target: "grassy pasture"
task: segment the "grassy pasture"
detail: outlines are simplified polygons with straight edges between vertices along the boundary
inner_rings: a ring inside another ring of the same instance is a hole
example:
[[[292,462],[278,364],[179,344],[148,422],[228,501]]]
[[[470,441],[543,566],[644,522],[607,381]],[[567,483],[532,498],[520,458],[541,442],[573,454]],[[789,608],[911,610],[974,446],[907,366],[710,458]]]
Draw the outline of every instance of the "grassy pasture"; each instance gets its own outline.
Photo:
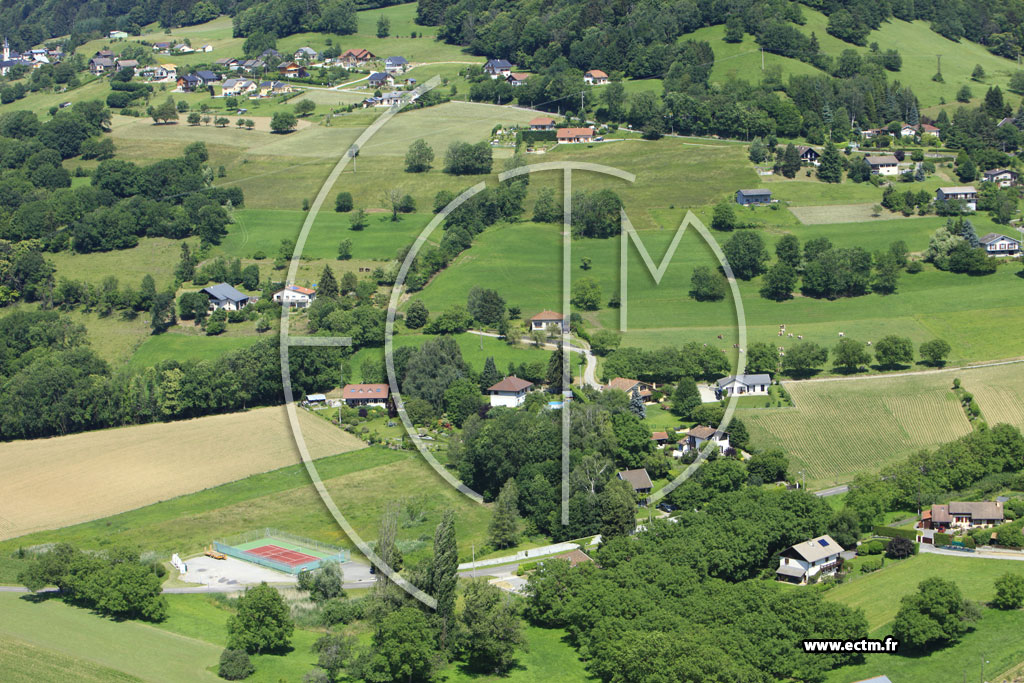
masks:
[[[893,681],[912,683],[928,683],[939,679],[938,672],[946,672],[951,680],[972,679],[980,673],[981,658],[985,660],[986,680],[1003,680],[992,676],[994,672],[1007,671],[1024,658],[1024,648],[1018,635],[1024,626],[1024,610],[1006,611],[983,608],[981,619],[959,644],[919,657],[906,654],[867,654],[865,664],[837,669],[829,674],[829,683],[845,683],[886,673]],[[959,586],[965,598],[984,602],[994,598],[994,581],[1003,574],[1024,572],[1022,563],[1002,560],[953,557],[927,554],[896,563],[888,563],[884,569],[852,580],[825,593],[826,599],[863,609],[868,620],[871,637],[883,637],[891,632],[891,624],[900,605],[900,598],[916,590],[918,584],[926,578],[939,577],[953,581]]]
[[[793,470],[805,470],[809,486],[823,486],[850,480],[855,473],[874,471],[897,458],[915,450],[935,446],[968,433],[971,428],[954,394],[949,390],[951,374],[933,374],[819,382],[789,382],[785,385],[796,407],[744,411],[743,417],[750,429],[753,441],[760,447],[782,447],[790,454]]]
[[[1021,387],[1024,387],[1024,363],[975,369],[954,373],[960,378],[966,390],[972,393],[981,408],[984,419],[991,425],[1006,423],[1024,429],[1024,407],[1020,395]]]
[[[134,682],[142,679],[83,658],[69,656],[58,651],[44,648],[8,635],[0,644],[0,666],[4,670],[5,679],[13,683],[27,683],[43,680],[74,680],[86,683],[95,683]]]
[[[362,231],[353,231],[349,229],[351,213],[336,213],[333,209],[333,194],[319,214],[308,236],[303,253],[304,257],[314,259],[337,259],[338,243],[348,238],[353,241],[353,261],[392,260],[399,248],[412,243],[433,216],[429,213],[403,214],[399,222],[391,222],[389,213],[368,214],[368,226]],[[307,214],[294,210],[246,210],[235,212],[235,219],[217,252],[233,258],[250,258],[258,251],[263,251],[269,260],[277,255],[282,239],[296,240]],[[338,262],[338,266],[344,267],[349,264]]]
[[[207,669],[217,664],[221,648],[209,642],[168,632],[139,622],[111,620],[94,615],[90,611],[69,606],[57,600],[48,600],[35,604],[14,593],[2,593],[0,599],[5,617],[0,623],[1,642],[27,643],[32,650],[8,652],[9,645],[0,645],[0,660],[3,664],[6,678],[9,665],[22,680],[82,680],[79,674],[98,680],[169,680],[218,681],[216,675]],[[46,678],[52,672],[56,677]]]
[[[541,361],[546,363],[552,351],[522,344],[510,345],[496,338],[465,333],[453,336],[461,350],[463,359],[474,370],[478,372],[482,370],[487,357],[494,357],[496,366],[499,372],[505,373],[510,363],[530,363]],[[360,381],[364,381],[359,372],[362,363],[370,359],[383,360],[385,351],[381,348],[364,348],[353,354],[345,363],[346,376],[353,381],[358,377]],[[402,333],[396,330],[393,340],[395,347],[410,346],[419,346],[433,337],[429,335]],[[578,358],[573,369],[574,377],[578,375]]]
[[[231,336],[227,335],[209,336],[197,334],[185,334],[170,332],[161,335],[150,336],[142,343],[131,357],[129,365],[136,368],[154,367],[160,361],[172,358],[182,362],[193,360],[214,360],[226,353],[248,347],[261,338],[255,335]],[[232,331],[240,325],[229,325],[227,330]]]
[[[204,417],[192,420],[103,430],[47,439],[10,442],[0,445],[0,458],[5,474],[5,496],[0,505],[0,538],[10,538],[41,529],[52,529],[115,514],[297,462],[299,458],[283,407],[266,407],[242,413]],[[361,440],[305,413],[300,413],[300,422],[313,458],[356,450],[364,445]]]
[[[106,277],[114,275],[122,286],[130,285],[137,288],[146,274],[152,275],[158,290],[173,284],[174,271],[180,255],[181,241],[167,238],[141,238],[138,245],[133,249],[84,254],[68,251],[49,253],[45,256],[54,264],[57,270],[57,278],[64,277],[100,285]]]

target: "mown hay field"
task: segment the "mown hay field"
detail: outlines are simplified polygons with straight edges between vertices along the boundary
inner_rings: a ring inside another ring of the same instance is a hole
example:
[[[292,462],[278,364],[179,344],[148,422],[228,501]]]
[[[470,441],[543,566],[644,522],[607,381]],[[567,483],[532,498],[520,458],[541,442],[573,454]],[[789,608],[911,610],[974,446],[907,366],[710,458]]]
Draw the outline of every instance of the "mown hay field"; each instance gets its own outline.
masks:
[[[988,424],[1007,423],[1024,430],[1024,402],[1021,397],[1024,390],[1024,362],[1004,365],[994,366],[957,372],[965,390],[973,394],[982,411],[982,415]]]
[[[285,409],[281,406],[183,421],[105,430],[49,439],[10,442],[0,445],[0,468],[5,473],[0,490],[0,540],[39,530],[57,528],[119,513],[299,462]],[[356,450],[365,446],[361,440],[318,418],[299,411],[300,424],[313,458]]]
[[[934,374],[813,382],[790,382],[785,385],[796,407],[743,411],[742,418],[749,427],[753,442],[760,448],[779,447],[788,452],[791,462],[791,472],[805,471],[808,486],[816,487],[849,481],[857,473],[874,471],[917,449],[933,447],[969,433],[971,426],[950,387],[953,374],[944,372]]]

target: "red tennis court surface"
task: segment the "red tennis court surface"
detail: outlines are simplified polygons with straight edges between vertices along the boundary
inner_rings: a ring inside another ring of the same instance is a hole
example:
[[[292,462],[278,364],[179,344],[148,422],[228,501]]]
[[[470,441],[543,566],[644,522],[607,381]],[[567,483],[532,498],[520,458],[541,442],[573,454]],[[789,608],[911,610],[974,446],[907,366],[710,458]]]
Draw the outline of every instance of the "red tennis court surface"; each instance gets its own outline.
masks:
[[[262,557],[292,566],[298,565],[319,560],[320,558],[295,551],[286,549],[275,545],[264,545],[244,551],[247,553]]]

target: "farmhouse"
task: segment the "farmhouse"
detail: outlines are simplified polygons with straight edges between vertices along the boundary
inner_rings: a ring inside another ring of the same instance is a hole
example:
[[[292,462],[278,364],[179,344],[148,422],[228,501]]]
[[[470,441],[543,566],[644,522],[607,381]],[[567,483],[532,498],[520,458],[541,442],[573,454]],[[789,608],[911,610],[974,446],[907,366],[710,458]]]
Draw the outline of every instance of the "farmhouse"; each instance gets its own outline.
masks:
[[[919,527],[940,532],[945,532],[951,529],[957,530],[996,526],[1004,521],[1003,503],[997,502],[984,502],[951,502],[947,504],[933,504],[930,510],[922,511],[922,517]]]
[[[292,58],[297,61],[307,60],[310,61],[315,61],[319,55],[315,50],[307,46],[304,46],[297,49]]]
[[[304,67],[293,61],[285,63],[278,66],[278,71],[280,75],[286,78],[294,78],[299,77],[303,78],[308,77],[308,73]]]
[[[527,394],[534,385],[530,382],[512,375],[487,388],[491,407],[517,407],[523,404]]]
[[[716,383],[716,395],[767,395],[771,381],[770,374],[752,374],[750,375],[730,376],[719,379]]]
[[[583,78],[585,83],[589,85],[601,85],[606,84],[610,81],[608,75],[604,71],[593,69],[586,72]]]
[[[91,73],[98,75],[115,68],[115,64],[114,60],[108,57],[93,57],[89,62],[89,69]]]
[[[797,149],[799,155],[802,162],[809,163],[818,166],[819,164],[820,153],[812,147],[806,146],[798,146]]]
[[[259,84],[258,89],[258,97],[268,97],[274,95],[292,92],[292,86],[280,81],[264,81]]]
[[[385,72],[375,72],[370,75],[368,79],[368,83],[370,87],[378,88],[383,87],[394,87],[394,78],[389,74]]]
[[[553,130],[555,125],[555,119],[548,117],[536,117],[529,122],[530,130],[534,131],[549,130]]]
[[[389,398],[389,384],[347,384],[342,391],[342,397],[348,407],[365,406],[383,406],[387,405]]]
[[[557,130],[556,137],[557,141],[563,143],[586,143],[593,142],[594,130],[591,126],[584,128],[562,128]]]
[[[977,190],[972,186],[954,186],[950,187],[941,187],[936,190],[936,201],[961,201],[968,210],[975,211],[977,203]]]
[[[288,285],[287,287],[273,294],[272,299],[275,303],[285,305],[291,308],[303,309],[308,308],[310,304],[314,301],[316,295],[315,290],[295,285]]]
[[[771,201],[771,191],[766,189],[748,189],[744,190],[738,190],[736,196],[736,203],[742,206],[760,204],[769,204]]]
[[[266,63],[260,59],[250,59],[241,63],[240,66],[241,70],[250,73],[260,72],[266,69]]]
[[[185,54],[189,54],[195,51],[192,47],[184,43],[180,43],[173,47],[173,51],[178,53]]]
[[[653,432],[651,437],[651,441],[655,442],[657,448],[662,449],[668,444],[670,439],[668,433],[669,432]]]
[[[222,94],[226,96],[231,96],[244,95],[254,91],[257,87],[253,81],[246,79],[226,79],[222,85]]]
[[[194,74],[188,74],[177,77],[177,87],[180,92],[193,92],[196,88],[201,86],[201,80]]]
[[[389,73],[404,73],[408,68],[409,64],[405,57],[398,56],[387,57],[385,61],[385,71]]]
[[[603,387],[603,390],[615,389],[622,391],[631,396],[634,390],[638,391],[640,395],[645,401],[650,399],[654,386],[651,384],[628,378],[616,377]]]
[[[872,174],[883,175],[897,175],[899,171],[899,163],[895,156],[891,155],[880,155],[878,156],[866,156],[866,160],[870,166]]]
[[[231,311],[240,310],[250,303],[250,297],[240,292],[228,283],[222,283],[210,286],[200,290],[209,296],[210,310],[222,310]]]
[[[347,49],[339,56],[338,61],[349,69],[366,63],[375,59],[375,55],[367,50],[363,49]]]
[[[520,86],[525,84],[530,74],[522,73],[512,73],[505,79],[511,86],[516,87]]]
[[[842,547],[827,534],[795,545],[787,549],[780,554],[779,566],[776,573],[779,580],[803,585],[817,575],[833,575],[838,569],[840,556],[843,551]]]
[[[492,59],[487,61],[483,68],[484,73],[488,74],[493,79],[500,77],[504,78],[508,77],[511,73],[512,64],[508,61],[503,59]]]
[[[116,70],[119,71],[126,69],[136,69],[138,66],[138,61],[130,59],[115,59],[116,65]]]
[[[709,441],[713,441],[717,448],[724,452],[731,447],[728,433],[722,432],[716,437],[717,431],[715,428],[707,426],[695,426],[689,430],[683,440],[678,441],[681,453],[687,453],[701,450],[704,444]]]
[[[552,325],[560,326],[562,332],[568,332],[568,324],[563,315],[553,311],[546,310],[537,314],[530,319],[531,325],[531,331],[547,331],[548,327]]]
[[[617,472],[617,477],[621,480],[628,482],[632,487],[635,493],[646,495],[650,493],[653,487],[653,484],[648,473],[644,467],[639,469],[625,470]]]
[[[989,233],[979,239],[979,243],[985,249],[988,256],[994,256],[998,257],[1007,256],[1015,256],[1019,254],[1021,247],[1021,241],[996,233]]]
[[[1019,176],[1017,172],[1009,169],[993,169],[984,172],[983,179],[987,182],[991,182],[996,184],[1001,188],[1009,187],[1016,184]]]
[[[206,70],[195,71],[195,76],[199,79],[200,85],[205,86],[220,82],[220,76],[213,72]]]
[[[922,123],[919,127],[919,131],[922,137],[928,135],[936,137],[941,137],[941,133],[940,129],[935,126],[928,124]]]

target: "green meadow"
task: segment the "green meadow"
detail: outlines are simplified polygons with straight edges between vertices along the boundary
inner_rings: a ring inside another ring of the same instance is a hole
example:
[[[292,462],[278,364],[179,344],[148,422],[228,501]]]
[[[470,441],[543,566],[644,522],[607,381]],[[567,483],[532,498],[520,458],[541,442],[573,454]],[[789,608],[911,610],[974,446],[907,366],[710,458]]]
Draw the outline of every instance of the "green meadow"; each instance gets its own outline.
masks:
[[[925,657],[916,657],[909,653],[865,655],[865,664],[844,667],[830,673],[828,680],[832,683],[846,683],[884,674],[901,683],[926,683],[936,680],[936,671],[946,671],[949,677],[943,680],[976,680],[980,673],[980,664],[985,660],[986,680],[997,680],[989,677],[1009,669],[1024,659],[1024,644],[1018,636],[1024,625],[1024,610],[1004,611],[983,607],[981,619],[959,644],[938,650]],[[1014,561],[923,554],[901,562],[888,562],[882,570],[855,578],[825,593],[825,598],[864,610],[872,639],[891,634],[892,622],[900,606],[900,598],[915,591],[921,581],[935,576],[957,583],[965,598],[983,603],[994,598],[994,581],[1005,573],[1024,574],[1024,564]]]
[[[164,360],[173,359],[182,362],[194,360],[214,360],[226,353],[248,347],[262,338],[256,334],[207,336],[201,333],[192,334],[170,331],[163,334],[148,337],[137,349],[130,359],[130,366],[137,368],[151,367]],[[243,324],[236,324],[228,327],[230,331]]]

